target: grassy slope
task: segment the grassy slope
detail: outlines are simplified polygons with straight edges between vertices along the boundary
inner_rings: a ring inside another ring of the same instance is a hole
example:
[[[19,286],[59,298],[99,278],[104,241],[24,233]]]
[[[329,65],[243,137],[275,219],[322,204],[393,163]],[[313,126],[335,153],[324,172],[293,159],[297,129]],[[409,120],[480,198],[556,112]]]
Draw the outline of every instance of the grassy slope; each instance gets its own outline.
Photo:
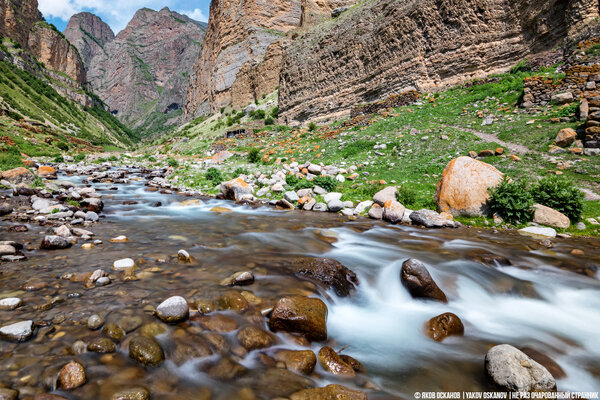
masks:
[[[242,155],[252,147],[261,148],[261,156],[269,158],[260,165],[249,164],[243,156],[231,158],[222,168],[227,179],[237,169],[272,171],[272,162],[279,158],[283,161],[320,162],[340,167],[359,166],[359,179],[338,185],[337,190],[344,193],[344,199],[358,201],[367,200],[381,187],[380,180],[400,186],[402,199],[408,208],[434,208],[433,199],[437,183],[446,164],[452,159],[473,150],[494,149],[501,146],[497,141],[480,139],[473,131],[496,135],[498,140],[527,147],[531,151],[521,156],[521,161],[511,161],[509,148],[503,156],[487,157],[486,161],[514,178],[533,180],[557,172],[575,181],[579,187],[591,188],[597,192],[600,188],[600,157],[575,156],[570,154],[549,155],[548,150],[559,130],[568,127],[575,128],[581,124],[574,117],[574,107],[549,105],[535,113],[529,114],[516,107],[523,85],[523,78],[533,74],[529,72],[515,72],[494,77],[489,81],[452,88],[442,93],[424,95],[420,104],[400,108],[373,116],[366,127],[356,126],[346,129],[338,128],[342,123],[321,127],[316,131],[283,127],[269,127],[271,132],[244,139],[222,139],[223,127],[214,130],[215,119],[208,124],[204,122],[177,134],[190,137],[186,142],[171,141],[159,147],[162,153],[169,153],[173,148],[173,154],[203,157],[215,141]],[[214,185],[204,177],[204,172],[192,162],[183,162],[177,175],[190,186],[209,192]],[[600,216],[599,202],[586,202],[584,218]],[[483,116],[493,115],[496,119],[493,125],[482,126]],[[589,225],[584,234],[598,234],[598,228]],[[556,77],[553,68],[535,73]],[[462,222],[481,224],[490,222],[467,219]],[[386,144],[387,149],[373,150],[375,144]],[[570,116],[569,122],[557,122],[556,118]]]

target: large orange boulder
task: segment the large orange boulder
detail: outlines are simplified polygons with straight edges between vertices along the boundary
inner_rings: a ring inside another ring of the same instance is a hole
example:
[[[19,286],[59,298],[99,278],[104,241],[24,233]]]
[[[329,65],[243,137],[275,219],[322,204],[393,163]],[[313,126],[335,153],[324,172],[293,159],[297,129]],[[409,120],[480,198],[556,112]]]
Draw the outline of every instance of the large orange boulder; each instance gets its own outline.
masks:
[[[12,184],[29,183],[33,183],[36,177],[31,171],[27,169],[22,167],[17,168],[5,171],[2,174],[2,178]]]
[[[51,178],[56,177],[56,169],[50,166],[40,166],[38,169],[37,173],[39,177],[46,178]]]
[[[576,131],[570,128],[564,128],[566,129],[561,129],[558,133],[555,139],[555,144],[560,147],[567,147],[573,143],[576,139],[577,135]]]
[[[446,167],[438,184],[435,199],[437,206],[439,212],[446,212],[456,216],[480,216],[487,215],[488,211],[487,202],[489,195],[488,190],[498,185],[503,178],[503,174],[494,167],[486,163],[467,157],[460,157],[451,161]]]

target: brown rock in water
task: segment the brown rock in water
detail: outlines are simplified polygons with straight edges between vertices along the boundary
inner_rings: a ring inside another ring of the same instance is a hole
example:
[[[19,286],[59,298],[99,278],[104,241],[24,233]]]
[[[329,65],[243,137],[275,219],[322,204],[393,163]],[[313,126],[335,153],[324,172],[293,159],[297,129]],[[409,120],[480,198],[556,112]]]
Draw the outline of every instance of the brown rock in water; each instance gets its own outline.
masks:
[[[489,196],[488,190],[498,185],[503,178],[503,174],[494,167],[481,161],[475,160],[469,157],[460,157],[451,161],[446,167],[438,184],[435,197],[436,204],[439,212],[447,212],[455,216],[484,216],[488,214],[489,209],[487,203]]]
[[[237,338],[241,345],[248,350],[253,350],[266,348],[271,346],[275,342],[275,338],[269,333],[259,328],[253,326],[249,326],[241,329],[237,334]]]
[[[296,275],[316,282],[328,289],[333,289],[338,296],[343,297],[347,296],[353,292],[359,281],[355,273],[344,266],[336,260],[324,258],[298,257],[289,260],[295,270]]]
[[[360,362],[354,358],[348,355],[342,354],[340,354],[340,358],[347,364],[351,366],[354,370],[355,372],[360,373],[366,373],[366,367]]]
[[[509,259],[504,256],[499,255],[495,254],[483,249],[474,249],[469,251],[465,256],[467,259],[487,265],[492,266],[500,265],[501,266],[509,266],[513,264]]]
[[[318,299],[299,296],[282,298],[278,301],[273,310],[269,322],[269,327],[273,332],[282,331],[304,335],[308,340],[315,341],[327,340],[327,329],[326,325],[327,311],[327,307],[324,302]]]
[[[427,335],[434,340],[439,342],[443,341],[446,337],[455,335],[462,336],[464,333],[464,325],[458,316],[452,313],[444,313],[433,318],[426,322],[425,327],[425,331]]]
[[[162,363],[165,358],[164,352],[159,344],[156,340],[142,336],[137,336],[132,338],[129,344],[129,354],[130,358],[146,366],[156,366]]]
[[[413,298],[420,298],[434,300],[447,303],[447,298],[443,291],[438,286],[432,278],[424,264],[415,259],[408,259],[403,263],[401,271],[401,281],[403,285],[409,292]]]
[[[41,394],[37,394],[34,398],[34,400],[69,400],[65,398],[65,397],[54,394],[47,393],[43,393]]]
[[[246,298],[242,296],[240,292],[234,291],[229,291],[221,296],[219,300],[219,304],[221,308],[226,310],[229,309],[241,312],[246,310],[249,308],[249,304]]]
[[[313,372],[317,360],[313,350],[279,350],[274,355],[275,360],[285,363],[287,369],[299,373],[307,375]]]
[[[72,361],[67,364],[63,366],[59,373],[59,379],[61,388],[67,390],[71,390],[81,386],[85,383],[86,379],[85,369],[82,365],[74,361]]]
[[[121,327],[114,323],[108,323],[103,326],[102,333],[104,334],[108,337],[118,342],[121,341],[126,334],[124,330]]]
[[[150,391],[143,387],[130,387],[132,388],[127,388],[119,390],[111,395],[110,400],[150,400]]]
[[[0,388],[0,400],[17,400],[19,395],[19,393],[17,390],[5,388]]]
[[[2,172],[1,177],[5,180],[12,184],[16,185],[22,183],[31,183],[35,180],[35,176],[32,172],[27,169],[22,167],[18,167],[13,169]]]
[[[324,347],[320,349],[318,356],[318,360],[325,370],[335,375],[350,376],[355,376],[355,370],[349,364],[345,363],[339,355],[330,347]]]
[[[90,342],[87,347],[88,351],[96,352],[101,353],[115,353],[116,347],[113,341],[107,338],[97,338]]]
[[[234,361],[228,357],[224,357],[216,364],[211,367],[208,371],[208,373],[212,378],[222,380],[230,380],[238,377],[242,375],[246,372],[246,368]]]
[[[168,357],[177,365],[181,365],[190,360],[208,357],[212,355],[212,352],[207,343],[200,336],[187,340],[180,340],[176,341],[176,346],[174,352]]]
[[[532,359],[540,364],[548,370],[552,376],[556,379],[561,379],[567,376],[563,369],[562,369],[558,363],[548,356],[532,348],[528,347],[520,348],[520,350]]]
[[[340,385],[329,385],[322,388],[306,389],[295,393],[290,396],[290,400],[368,400],[366,393],[358,390],[354,390]]]
[[[228,316],[219,314],[215,314],[208,316],[201,316],[193,318],[192,321],[198,321],[203,328],[210,331],[221,333],[226,333],[237,329],[238,325],[236,321],[232,318]]]

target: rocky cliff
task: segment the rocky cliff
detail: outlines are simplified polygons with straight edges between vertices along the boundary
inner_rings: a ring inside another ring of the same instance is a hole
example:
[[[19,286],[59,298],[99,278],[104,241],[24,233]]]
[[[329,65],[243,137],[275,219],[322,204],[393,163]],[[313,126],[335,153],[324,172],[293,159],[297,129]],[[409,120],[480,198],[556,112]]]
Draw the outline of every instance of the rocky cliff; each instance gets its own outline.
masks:
[[[119,33],[113,40],[106,42],[88,63],[88,80],[92,88],[122,122],[133,128],[143,129],[152,121],[160,120],[160,125],[176,123],[180,115],[189,82],[189,73],[198,57],[205,32],[205,25],[165,8],[158,12],[148,9],[139,10],[124,30]],[[85,42],[76,40],[80,50],[85,51]],[[102,33],[101,29],[88,34]],[[93,36],[100,43],[103,38]],[[77,26],[76,22],[71,21],[73,26]]]
[[[347,116],[351,107],[359,103],[374,101],[410,89],[425,90],[456,83],[503,70],[531,54],[554,47],[598,16],[599,11],[598,0],[412,0],[374,0],[361,3],[334,20],[325,22],[302,36],[289,46],[283,60],[279,96],[280,118],[290,124],[299,124],[311,120]]]
[[[72,16],[64,32],[65,37],[78,49],[86,68],[89,68],[90,62],[95,56],[103,52],[105,45],[114,39],[115,35],[109,25],[93,14],[86,12],[82,12]]]
[[[52,76],[51,84],[59,91],[66,95],[67,91],[64,85],[68,87],[68,92],[76,92],[82,88],[86,80],[84,66],[76,48],[71,45],[60,32],[44,21],[38,9],[37,0],[0,0],[0,34],[13,40],[28,51],[47,68]],[[78,95],[76,100],[82,100],[85,105],[90,99],[85,96]],[[68,78],[68,82],[57,83],[64,77],[55,75],[65,74]],[[33,66],[30,70],[36,70]]]
[[[279,76],[284,50],[293,38],[291,32],[331,17],[331,10],[338,7],[351,5],[358,0],[245,0],[212,0],[210,8],[210,17],[205,41],[199,58],[195,66],[187,99],[186,112],[190,117],[209,113],[228,105],[239,109],[265,94],[273,92],[279,84]]]

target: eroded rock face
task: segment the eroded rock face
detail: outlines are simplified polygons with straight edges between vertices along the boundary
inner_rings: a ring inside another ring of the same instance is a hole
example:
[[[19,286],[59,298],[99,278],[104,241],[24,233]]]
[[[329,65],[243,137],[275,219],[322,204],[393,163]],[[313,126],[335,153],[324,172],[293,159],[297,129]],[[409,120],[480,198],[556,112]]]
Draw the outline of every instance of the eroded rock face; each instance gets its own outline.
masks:
[[[193,20],[188,17],[164,8],[158,12],[148,9],[142,9],[137,12],[124,30],[118,33],[116,37],[102,45],[102,51],[95,47],[88,48],[75,28],[67,33],[72,34],[74,42],[83,54],[95,53],[88,64],[88,79],[93,89],[121,121],[133,127],[143,126],[149,122],[152,113],[171,113],[173,119],[178,117],[184,104],[184,99],[189,82],[189,72],[197,59],[204,36],[205,24]],[[95,32],[100,43],[111,35],[94,19],[99,28]],[[75,27],[81,18],[76,16],[77,20],[69,22]]]
[[[91,60],[97,55],[104,51],[104,46],[109,42],[113,40],[115,36],[109,25],[104,22],[98,17],[88,12],[82,12],[72,16],[64,32],[65,37],[78,49],[87,70],[90,66]]]
[[[446,212],[456,216],[482,216],[487,215],[488,211],[487,201],[489,197],[489,189],[498,185],[503,178],[503,174],[494,167],[486,163],[467,157],[458,157],[450,162],[446,167],[438,184],[436,194],[436,202],[439,212]]]
[[[424,90],[442,85],[449,85],[504,70],[530,54],[551,48],[598,16],[598,4],[591,0],[512,1],[498,0],[427,0],[416,2],[378,0],[363,3],[343,14],[325,27],[320,27],[303,36],[287,48],[282,67],[279,96],[280,118],[288,124],[300,124],[310,120],[339,118],[348,115],[353,105],[384,99],[390,95],[411,89]]]

